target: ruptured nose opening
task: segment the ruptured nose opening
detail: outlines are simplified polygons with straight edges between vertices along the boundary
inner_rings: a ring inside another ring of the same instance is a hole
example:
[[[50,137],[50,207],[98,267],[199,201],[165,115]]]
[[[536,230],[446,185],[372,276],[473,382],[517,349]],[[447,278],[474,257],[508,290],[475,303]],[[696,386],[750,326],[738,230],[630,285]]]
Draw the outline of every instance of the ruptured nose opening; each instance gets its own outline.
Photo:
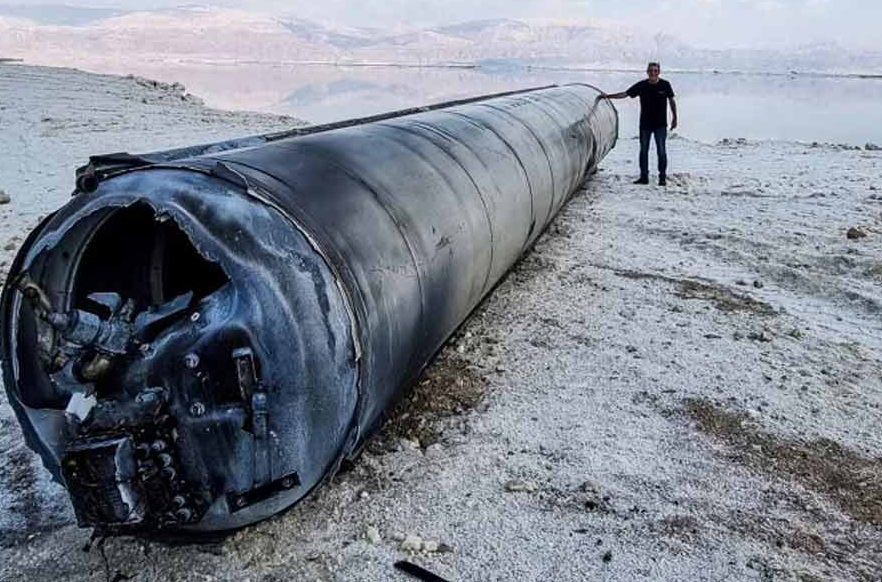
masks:
[[[104,220],[89,238],[79,261],[74,267],[72,308],[102,310],[103,306],[88,298],[94,293],[115,293],[120,297],[134,302],[136,311],[158,306],[187,293],[193,293],[193,300],[197,301],[211,294],[227,283],[228,279],[220,265],[203,258],[174,221],[142,202],[117,210]]]
[[[1,299],[3,379],[30,446],[39,452],[46,466],[68,490],[80,525],[110,533],[153,532],[161,529],[196,532],[228,530],[261,520],[300,500],[335,470],[357,435],[360,372],[355,323],[339,279],[309,238],[276,208],[223,182],[193,172],[154,170],[121,175],[105,183],[96,195],[84,195],[45,223],[17,257],[13,276]]]
[[[173,219],[140,201],[124,207],[109,207],[87,216],[63,234],[58,243],[44,251],[15,281],[24,298],[20,319],[19,354],[36,354],[23,369],[39,378],[20,395],[24,405],[34,408],[63,410],[67,444],[55,453],[60,462],[60,476],[69,490],[79,524],[110,530],[179,527],[198,521],[214,499],[211,494],[188,483],[175,447],[179,423],[175,410],[182,393],[187,391],[182,383],[166,383],[165,361],[178,357],[168,338],[197,335],[198,307],[209,304],[222,307],[230,302],[229,279],[220,265],[205,258]]]
[[[111,206],[92,213],[65,227],[57,241],[43,249],[12,282],[21,292],[22,300],[13,320],[18,355],[16,368],[22,404],[37,409],[64,408],[73,393],[94,390],[98,395],[111,393],[119,388],[113,373],[139,353],[160,332],[185,314],[189,308],[227,285],[230,279],[219,264],[203,256],[174,220],[145,203],[138,202],[125,206]]]

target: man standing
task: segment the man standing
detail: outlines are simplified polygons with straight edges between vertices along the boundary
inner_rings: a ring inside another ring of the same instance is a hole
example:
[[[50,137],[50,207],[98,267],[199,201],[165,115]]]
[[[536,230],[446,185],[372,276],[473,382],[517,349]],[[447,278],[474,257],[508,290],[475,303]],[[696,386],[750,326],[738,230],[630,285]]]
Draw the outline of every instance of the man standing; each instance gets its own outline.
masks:
[[[649,166],[648,161],[650,140],[654,136],[658,158],[659,186],[666,186],[667,155],[666,150],[667,126],[667,106],[669,101],[672,113],[671,131],[677,128],[678,118],[674,92],[670,83],[660,77],[660,65],[656,62],[650,62],[647,69],[648,78],[635,84],[625,92],[612,94],[603,94],[597,99],[616,99],[640,97],[641,110],[640,121],[640,177],[634,184],[649,184]]]

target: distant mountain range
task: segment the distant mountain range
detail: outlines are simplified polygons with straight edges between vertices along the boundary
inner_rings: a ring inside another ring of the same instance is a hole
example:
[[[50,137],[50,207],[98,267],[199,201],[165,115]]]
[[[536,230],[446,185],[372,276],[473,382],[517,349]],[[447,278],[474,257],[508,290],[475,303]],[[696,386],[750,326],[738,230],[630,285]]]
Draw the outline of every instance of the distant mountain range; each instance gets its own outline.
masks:
[[[615,69],[642,68],[649,59],[661,60],[667,69],[698,70],[882,74],[882,51],[856,51],[829,43],[800,46],[788,50],[710,49],[691,46],[668,34],[650,32],[611,21],[526,21],[503,19],[472,21],[455,25],[401,31],[327,25],[296,18],[237,10],[192,6],[164,10],[136,11],[73,8],[61,6],[0,6],[0,57],[21,58],[30,63],[86,66],[108,60],[117,63],[129,60],[191,60],[273,62],[310,61],[345,63],[391,63],[413,65],[452,65],[576,67]]]

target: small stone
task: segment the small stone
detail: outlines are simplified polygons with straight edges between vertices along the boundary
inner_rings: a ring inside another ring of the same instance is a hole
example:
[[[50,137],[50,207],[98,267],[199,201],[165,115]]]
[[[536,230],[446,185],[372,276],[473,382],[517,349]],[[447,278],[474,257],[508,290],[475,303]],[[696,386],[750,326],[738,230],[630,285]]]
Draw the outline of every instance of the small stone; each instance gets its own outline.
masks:
[[[14,251],[16,248],[16,243],[14,242],[8,242],[3,248],[3,250],[8,251]]]
[[[756,280],[753,283],[754,288],[759,289],[760,289],[764,288],[764,284],[762,281]]]
[[[737,341],[739,341],[743,339],[744,338],[744,334],[736,330],[733,334],[733,339]]]
[[[882,151],[882,146],[878,145],[874,143],[867,143],[865,146],[865,150],[868,151]]]
[[[608,563],[612,561],[613,556],[612,551],[608,551],[603,554],[602,559],[603,563]]]
[[[867,236],[867,233],[859,228],[853,227],[848,229],[846,235],[849,240],[856,240],[868,237]]]
[[[427,447],[424,454],[428,457],[438,457],[443,453],[444,449],[443,445],[439,443],[435,443]]]
[[[758,333],[756,332],[752,332],[748,335],[748,339],[765,343],[771,342],[772,340],[771,336],[764,330]]]
[[[398,447],[398,451],[408,451],[419,450],[421,447],[419,441],[406,439],[400,439]]]
[[[590,494],[599,495],[600,490],[596,484],[591,481],[585,481],[580,487],[582,491]]]
[[[510,480],[505,485],[505,489],[509,492],[526,492],[530,493],[535,492],[538,488],[536,484],[530,481],[516,480]]]
[[[4,190],[0,189],[0,205],[2,205],[7,204],[11,202],[11,198],[10,197]]]
[[[366,530],[365,534],[367,539],[374,545],[379,545],[382,541],[382,537],[377,527],[369,526]]]
[[[425,540],[422,546],[423,551],[429,553],[435,553],[439,551],[440,547],[439,542],[435,541]]]
[[[423,545],[423,541],[421,537],[414,535],[407,535],[400,545],[400,549],[403,551],[418,552],[422,549]]]
[[[746,280],[740,279],[735,281],[735,284],[741,286],[746,286],[747,284]]]
[[[798,328],[794,328],[790,333],[789,335],[793,338],[797,340],[802,340],[804,336],[803,332],[799,329]]]

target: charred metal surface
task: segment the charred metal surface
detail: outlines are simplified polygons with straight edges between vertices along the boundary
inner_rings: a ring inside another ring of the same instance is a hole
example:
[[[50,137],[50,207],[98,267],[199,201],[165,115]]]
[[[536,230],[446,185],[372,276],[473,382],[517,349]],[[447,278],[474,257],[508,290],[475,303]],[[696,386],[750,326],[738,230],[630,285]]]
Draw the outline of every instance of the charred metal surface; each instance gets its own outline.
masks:
[[[213,154],[248,147],[256,147],[270,142],[380,121],[433,110],[451,107],[492,98],[523,93],[541,88],[513,91],[453,101],[416,108],[412,108],[366,117],[269,133],[230,140],[134,156],[127,153],[117,153],[92,156],[88,164],[77,169],[76,174],[76,193],[94,191],[101,180],[124,171],[153,164],[167,163],[190,157]]]
[[[482,299],[535,240],[617,140],[617,116],[609,101],[594,105],[597,90],[583,85],[566,85],[484,97],[342,123],[144,155],[115,154],[95,157],[77,173],[78,196],[34,230],[15,260],[0,302],[0,351],[5,386],[28,443],[69,492],[80,524],[110,532],[173,530],[214,531],[231,529],[263,519],[299,501],[353,455],[384,413]]]

